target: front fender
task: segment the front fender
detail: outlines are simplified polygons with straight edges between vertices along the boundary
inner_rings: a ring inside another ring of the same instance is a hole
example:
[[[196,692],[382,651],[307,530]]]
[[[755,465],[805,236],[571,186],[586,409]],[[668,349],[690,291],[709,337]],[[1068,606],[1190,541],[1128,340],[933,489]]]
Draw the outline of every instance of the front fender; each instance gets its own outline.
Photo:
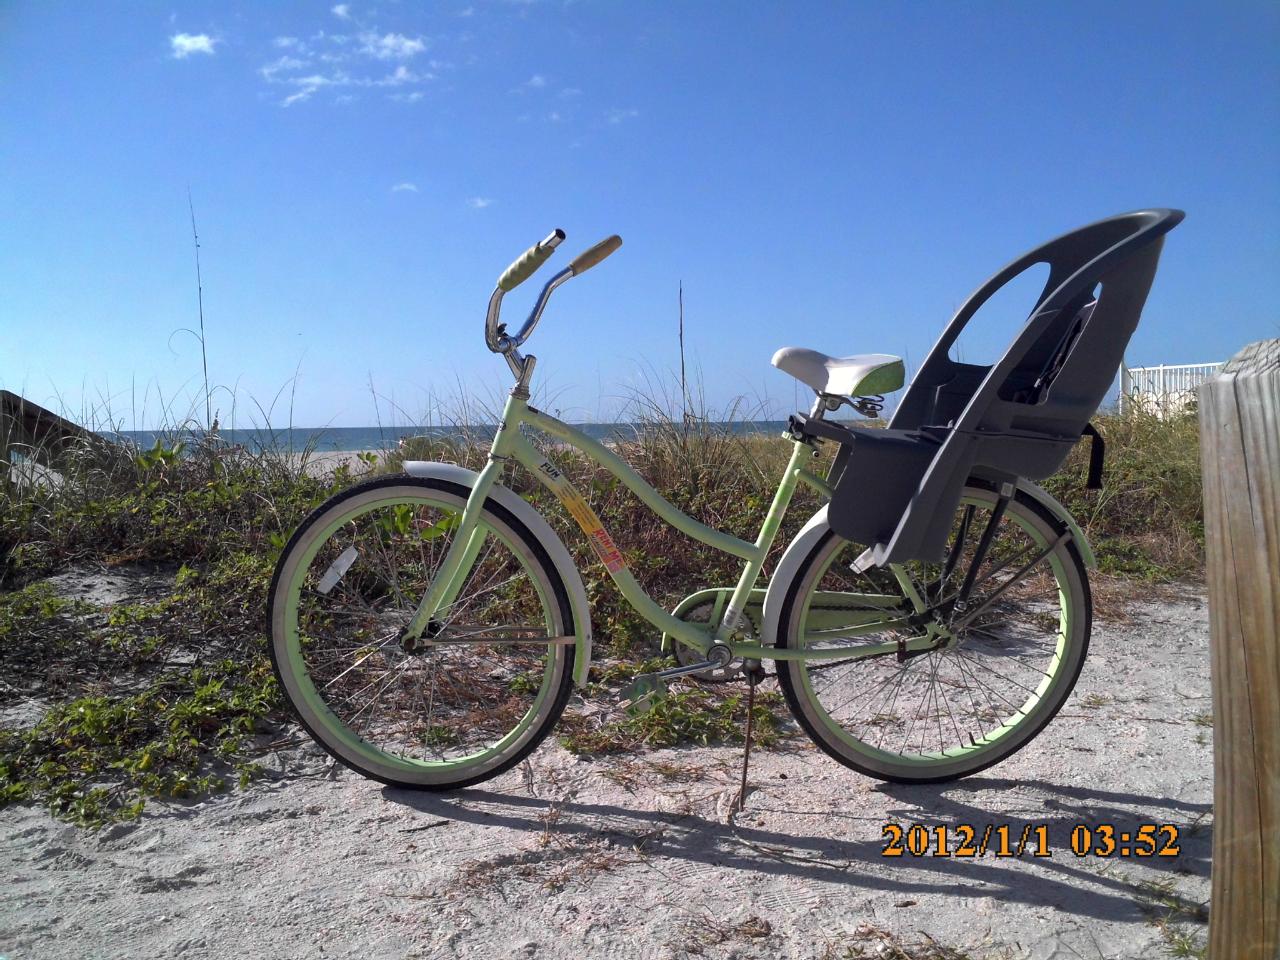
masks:
[[[527,502],[508,488],[495,483],[488,495],[525,525],[546,551],[566,588],[574,620],[574,634],[577,639],[574,678],[576,684],[581,687],[587,679],[592,649],[592,628],[588,598],[579,572],[568,550],[543,517]],[[405,472],[414,477],[439,479],[469,488],[473,487],[478,473],[454,464],[423,461],[406,461],[403,465]]]

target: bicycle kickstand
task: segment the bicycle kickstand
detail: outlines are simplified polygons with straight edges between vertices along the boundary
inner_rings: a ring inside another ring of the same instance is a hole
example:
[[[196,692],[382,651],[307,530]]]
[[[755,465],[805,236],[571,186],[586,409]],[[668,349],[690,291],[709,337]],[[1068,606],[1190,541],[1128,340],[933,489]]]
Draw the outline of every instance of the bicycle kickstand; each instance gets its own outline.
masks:
[[[753,735],[753,718],[756,687],[764,677],[764,672],[759,660],[744,662],[743,671],[748,683],[748,692],[746,726],[744,738],[744,750],[739,795],[730,809],[730,815],[741,813],[745,806],[749,761]]]

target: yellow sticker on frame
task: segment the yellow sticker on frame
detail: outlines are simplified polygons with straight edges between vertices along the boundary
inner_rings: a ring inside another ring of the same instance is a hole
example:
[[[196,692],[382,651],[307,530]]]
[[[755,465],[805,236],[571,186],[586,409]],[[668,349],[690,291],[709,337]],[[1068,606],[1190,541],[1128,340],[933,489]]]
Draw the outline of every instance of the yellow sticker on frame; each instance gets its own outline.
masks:
[[[539,467],[553,479],[552,489],[567,511],[584,532],[594,552],[611,574],[627,568],[625,559],[598,517],[582,495],[549,462],[545,461]]]

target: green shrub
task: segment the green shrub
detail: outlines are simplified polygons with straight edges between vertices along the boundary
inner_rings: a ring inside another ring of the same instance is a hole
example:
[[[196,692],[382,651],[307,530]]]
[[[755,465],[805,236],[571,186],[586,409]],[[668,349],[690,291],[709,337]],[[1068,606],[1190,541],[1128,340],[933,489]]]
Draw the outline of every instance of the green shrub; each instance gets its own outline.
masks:
[[[288,725],[266,655],[264,609],[272,568],[289,535],[313,507],[373,465],[371,456],[327,472],[313,471],[279,450],[247,454],[197,437],[185,450],[175,441],[110,459],[75,458],[59,483],[17,483],[9,471],[0,477],[0,677],[5,688],[44,705],[43,720],[0,731],[0,801],[42,802],[69,819],[90,824],[137,815],[149,798],[193,797],[252,776],[260,740]],[[1086,491],[1087,442],[1075,448],[1064,470],[1045,484],[1082,522],[1098,554],[1102,572],[1154,581],[1196,574],[1202,566],[1203,542],[1198,425],[1193,417],[1167,419],[1099,417],[1108,450],[1105,490]],[[753,540],[791,450],[783,438],[739,435],[700,418],[677,419],[649,406],[641,430],[621,428],[611,443],[662,495],[697,521]],[[661,522],[609,474],[574,450],[547,446],[548,452],[590,499],[643,587],[668,609],[694,588],[734,583],[740,563],[693,541]],[[569,725],[565,742],[573,750],[595,753],[683,743],[736,742],[746,710],[737,693],[695,689],[676,692],[649,714],[596,729]],[[620,598],[579,531],[544,489],[522,471],[507,474],[506,482],[544,514],[572,552],[586,581],[600,654],[626,658],[615,671],[629,675],[656,653],[657,632]],[[42,577],[80,563],[143,564],[173,577],[167,594],[102,610],[58,597]],[[394,470],[402,458],[443,459],[478,468],[486,452],[478,442],[418,439],[393,452],[381,469]],[[793,535],[820,505],[814,493],[801,486],[766,565],[766,575]],[[770,699],[761,698],[756,722],[765,743],[778,736]],[[815,467],[821,472],[832,451],[828,444]]]
[[[1102,572],[1137,577],[1147,581],[1168,580],[1197,574],[1203,569],[1204,529],[1198,420],[1193,413],[1164,420],[1140,412],[1126,417],[1104,416],[1094,420],[1106,442],[1105,486],[1099,491],[1086,491],[1088,440],[1077,445],[1063,470],[1044,485],[1064,503],[1081,523],[1097,554]]]

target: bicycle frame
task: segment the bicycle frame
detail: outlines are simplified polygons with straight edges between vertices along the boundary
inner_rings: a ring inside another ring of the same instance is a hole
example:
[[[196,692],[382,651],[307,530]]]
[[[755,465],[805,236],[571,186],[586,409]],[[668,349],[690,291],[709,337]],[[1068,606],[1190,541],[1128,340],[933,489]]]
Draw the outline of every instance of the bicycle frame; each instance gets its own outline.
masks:
[[[797,440],[754,544],[700,523],[671,504],[611,449],[573,427],[529,405],[526,399],[514,392],[509,397],[486,463],[475,481],[451,545],[428,592],[423,596],[406,634],[416,638],[426,634],[436,612],[452,603],[462,588],[486,536],[477,524],[488,494],[500,478],[508,462],[514,461],[526,469],[561,502],[586,535],[591,547],[628,603],[647,621],[676,640],[704,654],[715,644],[722,644],[736,657],[751,659],[827,659],[875,656],[928,648],[934,639],[932,630],[906,641],[858,645],[856,655],[847,647],[780,650],[762,645],[760,638],[744,639],[738,625],[796,488],[802,481],[829,499],[832,487],[807,467],[803,460],[813,457],[813,448]],[[611,473],[664,521],[697,541],[744,560],[744,567],[719,623],[713,626],[681,620],[654,601],[636,580],[602,522],[569,479],[520,432],[525,424],[578,450]],[[842,594],[842,598],[855,599],[865,610],[858,625],[851,626],[847,607],[844,611],[842,636],[850,637],[908,625],[905,615],[888,612],[900,603],[901,597],[871,594]],[[924,606],[905,571],[895,567],[893,571],[917,612]]]

